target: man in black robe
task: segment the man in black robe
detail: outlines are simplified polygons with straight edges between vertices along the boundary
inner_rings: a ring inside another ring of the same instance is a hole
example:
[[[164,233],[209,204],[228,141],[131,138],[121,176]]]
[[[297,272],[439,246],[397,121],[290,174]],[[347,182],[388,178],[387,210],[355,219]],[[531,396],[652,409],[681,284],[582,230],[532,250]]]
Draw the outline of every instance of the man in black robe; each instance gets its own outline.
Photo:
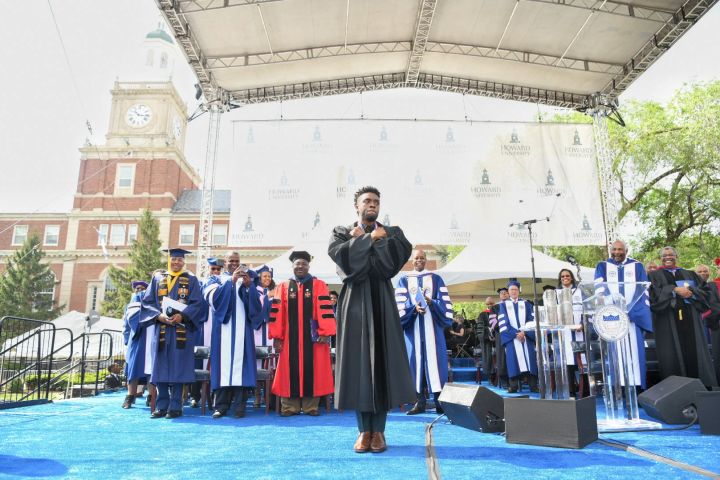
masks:
[[[673,375],[700,379],[706,387],[718,386],[715,375],[701,318],[701,314],[708,309],[709,289],[695,272],[677,267],[677,251],[671,247],[664,247],[661,254],[661,267],[649,275],[650,283],[650,306],[653,313],[653,323],[661,380]]]
[[[697,265],[695,271],[707,287],[709,292],[708,301],[709,309],[702,314],[705,325],[710,331],[711,352],[715,370],[716,378],[720,384],[720,279],[711,280],[710,269],[707,265]],[[716,259],[717,263],[720,259]]]
[[[415,389],[410,370],[405,342],[391,280],[409,259],[412,247],[399,227],[383,226],[377,222],[380,205],[380,192],[373,187],[364,187],[356,192],[354,201],[359,220],[348,226],[338,226],[333,231],[328,251],[329,255],[337,265],[339,275],[343,281],[337,307],[337,328],[335,405],[337,409],[356,410],[359,434],[353,450],[359,453],[369,452],[378,453],[387,449],[384,434],[387,413],[392,407],[415,401]]]
[[[496,323],[492,330],[493,335],[495,339],[495,386],[501,388],[505,385],[509,385],[504,347],[502,346],[498,325]],[[498,315],[499,316],[500,304],[509,298],[509,294],[507,286],[496,289],[499,296],[499,303],[496,304],[491,308],[497,319]]]

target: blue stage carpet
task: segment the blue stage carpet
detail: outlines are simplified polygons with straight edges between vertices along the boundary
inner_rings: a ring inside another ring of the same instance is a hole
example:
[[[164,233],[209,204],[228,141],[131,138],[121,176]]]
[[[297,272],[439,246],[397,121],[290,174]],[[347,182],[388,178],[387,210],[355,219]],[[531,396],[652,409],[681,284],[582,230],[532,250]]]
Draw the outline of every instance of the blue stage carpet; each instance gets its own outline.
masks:
[[[387,427],[388,451],[382,454],[354,454],[351,447],[357,435],[354,414],[336,412],[316,418],[303,416],[283,418],[249,408],[244,419],[200,417],[200,409],[185,408],[185,416],[177,420],[149,419],[149,408],[139,405],[127,411],[120,408],[124,395],[118,393],[43,405],[0,411],[0,478],[70,478],[84,479],[145,478],[176,479],[199,478],[228,479],[232,478],[265,479],[346,478],[427,479],[424,439],[424,426],[436,417],[431,413],[410,417],[398,412],[391,413]],[[441,420],[434,426],[434,440],[442,477],[447,479],[508,478],[598,479],[613,478],[701,478],[695,474],[597,443],[579,451],[507,444],[502,436],[472,432]],[[619,440],[670,458],[720,473],[720,437],[701,436],[697,425],[683,431],[602,435],[606,439]]]

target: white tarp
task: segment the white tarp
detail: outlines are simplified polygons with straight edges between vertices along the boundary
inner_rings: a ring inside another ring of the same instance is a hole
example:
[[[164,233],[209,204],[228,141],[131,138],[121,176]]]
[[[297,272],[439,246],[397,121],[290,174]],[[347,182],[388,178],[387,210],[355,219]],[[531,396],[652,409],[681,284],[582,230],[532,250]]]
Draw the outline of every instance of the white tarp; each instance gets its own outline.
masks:
[[[353,193],[362,185],[374,185],[383,193],[379,222],[402,227],[413,244],[467,244],[479,238],[525,245],[528,231],[509,224],[524,220],[549,217],[551,221],[535,224],[534,239],[537,245],[576,245],[605,243],[592,130],[590,125],[566,124],[417,121],[243,121],[234,123],[235,156],[232,176],[242,185],[242,195],[232,195],[230,244],[241,246],[286,245],[302,242],[320,231],[326,239],[334,225],[354,222]]]
[[[532,278],[532,270],[528,245],[500,244],[492,245],[488,244],[474,244],[466,246],[461,253],[445,266],[436,272],[442,277],[447,285],[454,285],[482,280],[517,278]],[[552,279],[557,278],[560,270],[566,268],[576,273],[576,268],[569,264],[537,251],[534,251],[536,278]],[[581,273],[583,280],[587,281],[594,278],[594,269],[581,266]]]
[[[72,338],[76,339],[86,331],[86,313],[71,311],[52,321],[56,328],[56,333],[54,345],[56,349],[70,342],[71,337],[66,328],[72,332]],[[96,358],[99,352],[103,357],[110,354],[109,346],[110,338],[105,335],[89,335],[85,344],[87,357]],[[37,353],[38,349],[37,343],[38,335],[33,335],[34,330],[14,338],[6,340],[2,350],[18,343],[23,338],[31,337],[33,338],[23,343],[17,353],[28,352]],[[101,316],[97,322],[93,323],[90,327],[89,333],[98,334],[105,330],[111,330],[122,331],[123,327],[122,320],[109,317]],[[75,358],[82,356],[83,341],[76,340],[71,350],[70,346],[61,348],[54,353],[54,360],[62,360],[71,356]],[[40,351],[43,358],[51,353],[50,333],[47,331],[41,334],[40,345]],[[112,355],[124,354],[125,348],[122,337],[115,334],[112,338],[114,342],[112,346]]]
[[[288,280],[293,273],[292,265],[289,259],[290,252],[297,250],[303,250],[308,252],[314,257],[310,264],[310,274],[322,280],[328,284],[341,284],[342,282],[337,274],[336,266],[327,253],[329,240],[329,235],[325,241],[310,241],[298,244],[275,259],[267,264],[274,269],[274,279],[276,283]]]

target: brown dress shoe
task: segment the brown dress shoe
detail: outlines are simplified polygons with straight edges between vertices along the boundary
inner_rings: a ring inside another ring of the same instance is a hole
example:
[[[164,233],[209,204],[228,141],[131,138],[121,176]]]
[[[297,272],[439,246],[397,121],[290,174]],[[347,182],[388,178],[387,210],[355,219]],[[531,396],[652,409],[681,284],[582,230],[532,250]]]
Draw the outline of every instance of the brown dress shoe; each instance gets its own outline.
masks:
[[[365,453],[371,450],[371,441],[373,437],[374,439],[372,432],[360,432],[354,446],[354,451],[357,453]]]
[[[387,446],[383,432],[373,432],[371,441],[370,446],[370,451],[373,453],[380,453],[386,450]]]

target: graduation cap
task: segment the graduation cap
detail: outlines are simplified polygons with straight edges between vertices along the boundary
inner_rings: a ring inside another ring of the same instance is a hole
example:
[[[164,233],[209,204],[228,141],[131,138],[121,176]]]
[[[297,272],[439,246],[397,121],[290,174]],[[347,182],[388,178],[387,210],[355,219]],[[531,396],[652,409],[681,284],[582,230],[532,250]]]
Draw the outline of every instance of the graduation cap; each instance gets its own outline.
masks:
[[[306,251],[294,251],[290,254],[289,258],[291,262],[293,262],[298,259],[303,259],[307,261],[308,263],[311,262],[311,261],[313,257]]]
[[[506,287],[501,287],[499,288],[495,291],[499,294],[504,291],[508,291],[508,288]]]
[[[181,248],[172,248],[168,249],[163,249],[162,251],[168,253],[169,257],[174,258],[184,258],[186,254],[187,255],[193,253],[191,252]]]
[[[261,267],[254,269],[254,271],[257,275],[259,278],[261,274],[265,272],[269,272],[272,279],[273,277],[273,269],[267,265],[262,265]]]
[[[225,266],[225,261],[222,259],[217,258],[213,257],[211,257],[207,259],[207,261],[208,265],[213,266],[221,267],[221,268]]]
[[[521,286],[519,282],[515,280],[512,280],[508,282],[507,286],[508,288],[514,286],[518,288],[522,287]]]
[[[147,289],[148,285],[148,283],[144,281],[137,280],[131,282],[131,288],[134,290],[139,287],[143,287],[143,288]]]

